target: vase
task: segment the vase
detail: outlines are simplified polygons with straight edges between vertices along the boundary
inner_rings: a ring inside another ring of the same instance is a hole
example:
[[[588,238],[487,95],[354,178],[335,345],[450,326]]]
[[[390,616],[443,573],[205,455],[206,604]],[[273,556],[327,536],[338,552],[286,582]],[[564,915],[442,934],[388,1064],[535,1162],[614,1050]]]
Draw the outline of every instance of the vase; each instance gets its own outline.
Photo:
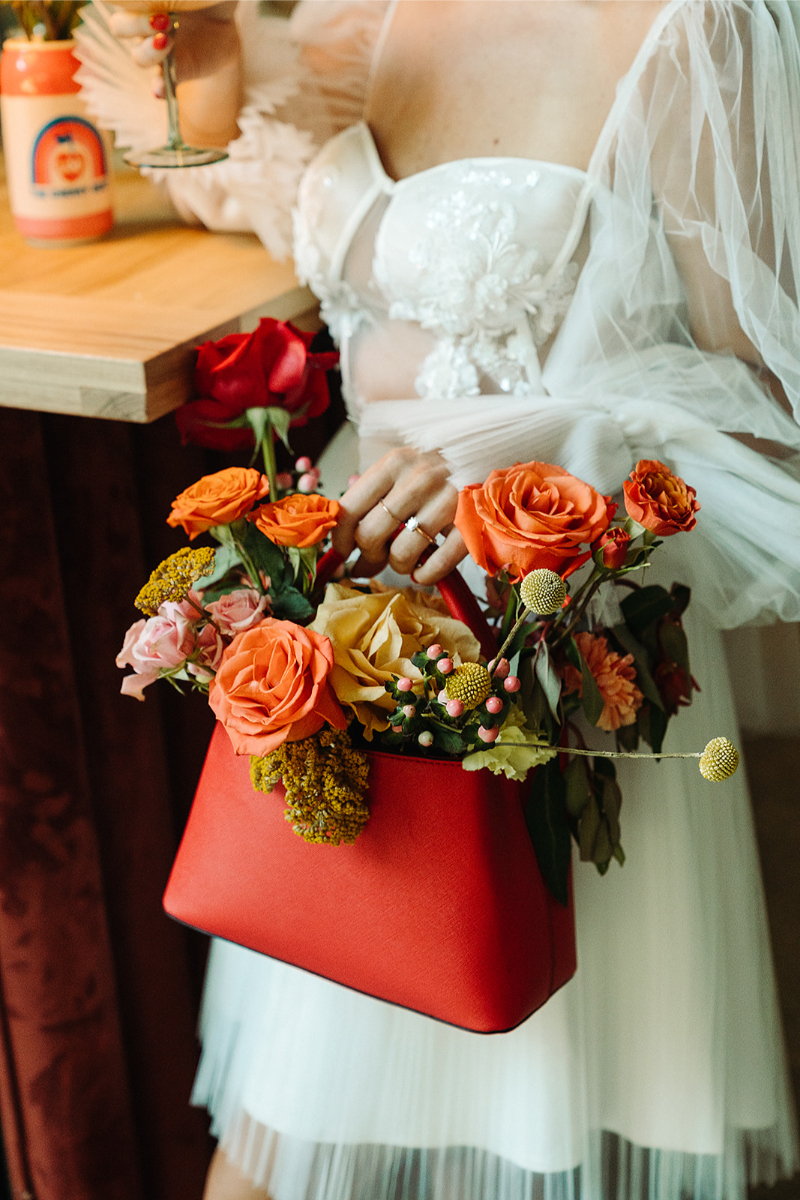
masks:
[[[29,243],[41,246],[69,246],[94,240],[109,231],[113,225],[108,143],[88,115],[74,76],[80,64],[73,54],[74,41],[33,41],[9,39],[4,42],[0,66],[0,114],[11,210],[17,229]]]

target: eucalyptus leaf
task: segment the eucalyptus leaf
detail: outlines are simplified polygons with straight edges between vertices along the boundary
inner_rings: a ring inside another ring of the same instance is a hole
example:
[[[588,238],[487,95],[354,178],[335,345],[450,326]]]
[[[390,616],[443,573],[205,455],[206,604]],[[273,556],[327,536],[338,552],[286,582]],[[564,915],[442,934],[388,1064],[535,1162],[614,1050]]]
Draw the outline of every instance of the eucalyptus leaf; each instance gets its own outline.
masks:
[[[659,629],[659,639],[663,651],[667,659],[682,668],[688,676],[690,672],[688,644],[685,632],[681,626],[671,622],[664,622]]]
[[[591,795],[591,784],[586,764],[581,757],[574,757],[564,773],[565,791],[565,801],[568,815],[576,820],[580,819]]]
[[[674,603],[673,597],[662,587],[658,585],[638,588],[630,593],[619,603],[626,623],[636,637],[673,609]]]
[[[621,624],[613,627],[612,631],[614,638],[618,641],[625,651],[633,656],[636,667],[637,677],[636,681],[645,698],[658,708],[663,710],[663,704],[657,687],[649,669],[648,656],[646,650],[634,636],[626,624]]]
[[[461,734],[455,730],[451,730],[439,725],[433,725],[434,747],[444,753],[452,755],[460,755],[463,750],[463,744]]]
[[[582,704],[587,718],[592,724],[597,725],[604,707],[604,703],[596,682],[587,663],[581,655],[582,691]]]
[[[595,843],[602,820],[602,815],[593,789],[589,795],[579,826],[579,852],[581,861],[594,862]]]
[[[530,795],[525,810],[525,820],[540,870],[547,886],[555,898],[566,907],[569,901],[569,874],[571,854],[571,842],[565,802],[566,792],[564,780],[556,757],[534,771]]]
[[[544,693],[550,711],[554,719],[559,722],[558,705],[561,692],[562,681],[551,660],[547,644],[543,639],[539,644],[538,652],[535,661],[535,673]]]
[[[285,619],[301,624],[307,622],[313,617],[315,610],[306,597],[295,588],[288,587],[283,589],[273,600],[273,615],[281,619]]]
[[[220,546],[215,552],[215,562],[213,572],[197,580],[194,586],[200,590],[205,591],[220,580],[234,567],[241,564],[241,557],[232,542]]]
[[[246,552],[258,570],[263,571],[270,579],[270,590],[276,592],[281,590],[287,575],[286,561],[282,551],[249,521],[242,538],[242,543]]]
[[[639,731],[644,741],[650,746],[654,753],[658,754],[661,750],[668,723],[668,717],[662,709],[646,704],[640,708],[637,721]]]
[[[673,608],[678,616],[682,615],[688,606],[691,598],[691,590],[688,586],[678,583],[673,583],[671,590],[671,594],[673,601]]]

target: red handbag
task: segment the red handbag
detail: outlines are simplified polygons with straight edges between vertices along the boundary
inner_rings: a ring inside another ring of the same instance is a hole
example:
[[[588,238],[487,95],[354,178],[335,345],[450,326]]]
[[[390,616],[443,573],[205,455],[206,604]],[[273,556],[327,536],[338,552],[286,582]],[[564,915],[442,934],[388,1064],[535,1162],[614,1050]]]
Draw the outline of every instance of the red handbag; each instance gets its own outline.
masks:
[[[253,790],[247,756],[235,756],[224,728],[217,724],[164,899],[165,911],[180,921],[361,991],[476,1032],[511,1030],[542,1005],[577,970],[573,910],[556,902],[543,882],[524,821],[521,785],[485,771],[466,772],[457,761],[429,760],[370,750],[369,821],[353,845],[311,845],[297,836],[284,818],[283,785],[269,795]]]
[[[459,762],[368,751],[370,820],[352,845],[309,844],[294,833],[284,816],[284,792],[281,784],[269,796],[252,788],[248,757],[235,755],[225,729],[217,724],[165,895],[164,908],[176,920],[374,996],[475,1032],[502,1032],[521,1024],[576,972],[576,953],[572,894],[566,908],[549,893],[539,870],[522,811],[527,786],[484,771],[466,772]]]

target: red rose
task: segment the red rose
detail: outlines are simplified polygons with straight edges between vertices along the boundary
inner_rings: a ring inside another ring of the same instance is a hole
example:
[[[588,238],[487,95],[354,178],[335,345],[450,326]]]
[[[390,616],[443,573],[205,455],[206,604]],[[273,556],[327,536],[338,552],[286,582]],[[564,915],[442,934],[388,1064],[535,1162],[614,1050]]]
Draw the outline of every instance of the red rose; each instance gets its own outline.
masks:
[[[332,353],[310,354],[309,349],[314,335],[272,318],[263,318],[253,333],[228,335],[216,342],[206,342],[199,348],[195,372],[195,388],[200,398],[177,409],[176,420],[184,443],[191,441],[210,448],[231,450],[253,445],[253,432],[249,427],[223,428],[226,423],[237,419],[250,407],[281,407],[292,414],[291,425],[300,425],[325,411],[330,401],[325,371],[335,365],[339,355]]]
[[[608,529],[600,538],[597,545],[602,551],[602,562],[604,567],[608,569],[618,569],[624,566],[631,537],[622,527],[614,527]]]
[[[631,518],[658,536],[669,536],[681,531],[691,531],[696,524],[696,514],[701,505],[696,501],[696,490],[689,486],[666,466],[657,460],[640,460],[623,486],[626,510]]]

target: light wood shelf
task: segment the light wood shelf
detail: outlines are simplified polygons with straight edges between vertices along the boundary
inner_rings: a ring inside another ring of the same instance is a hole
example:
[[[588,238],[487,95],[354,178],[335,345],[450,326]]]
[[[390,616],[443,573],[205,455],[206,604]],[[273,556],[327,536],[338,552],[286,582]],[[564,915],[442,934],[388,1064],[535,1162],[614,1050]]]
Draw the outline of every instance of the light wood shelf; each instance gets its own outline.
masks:
[[[307,328],[316,328],[316,300],[310,290],[299,285],[290,265],[273,262],[255,235],[214,233],[185,225],[164,196],[136,171],[122,166],[115,175],[115,227],[103,241],[72,248],[33,248],[14,229],[0,169],[0,402],[2,406],[147,423],[181,405],[191,394],[192,349],[202,342],[254,327],[261,315],[294,321]]]

